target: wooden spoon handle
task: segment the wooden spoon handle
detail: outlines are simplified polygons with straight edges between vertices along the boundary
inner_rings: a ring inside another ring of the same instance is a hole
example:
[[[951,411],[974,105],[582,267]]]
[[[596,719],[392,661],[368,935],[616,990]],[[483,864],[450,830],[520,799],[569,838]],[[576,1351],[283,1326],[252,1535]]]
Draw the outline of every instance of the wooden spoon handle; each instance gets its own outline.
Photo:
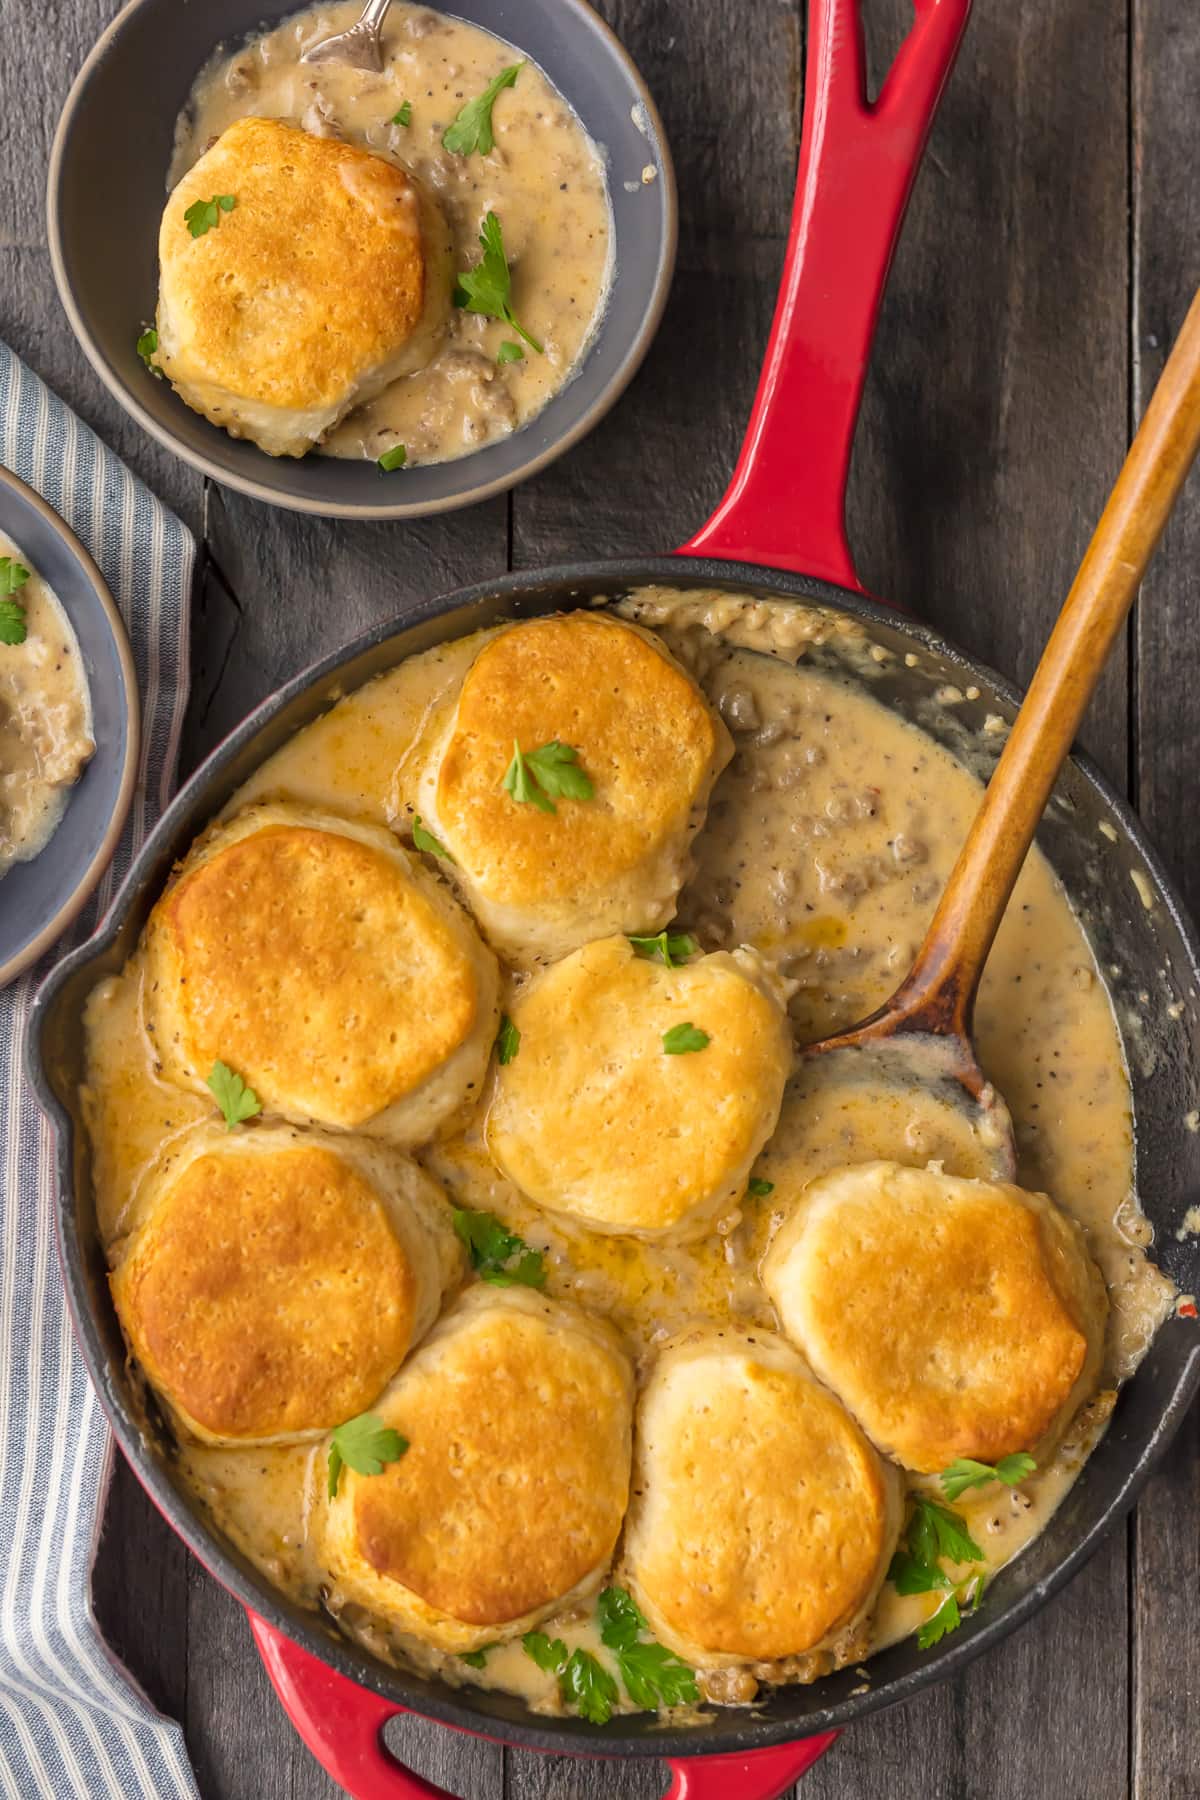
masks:
[[[1112,645],[1127,616],[1145,570],[1200,445],[1200,295],[1196,294],[1042,657],[912,971],[887,1010],[927,1029],[968,1035],[975,992],[997,928],[1061,766],[1067,756]]]

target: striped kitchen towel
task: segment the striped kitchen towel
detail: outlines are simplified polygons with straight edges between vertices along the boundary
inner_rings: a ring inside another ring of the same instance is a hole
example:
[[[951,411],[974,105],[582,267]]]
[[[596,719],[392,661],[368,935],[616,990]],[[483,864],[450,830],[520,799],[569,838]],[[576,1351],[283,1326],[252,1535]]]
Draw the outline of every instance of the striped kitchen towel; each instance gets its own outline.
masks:
[[[49,1130],[21,1078],[23,1038],[34,992],[51,959],[0,993],[0,1586],[0,1794],[20,1800],[157,1800],[196,1795],[180,1728],[158,1714],[107,1649],[93,1617],[89,1580],[114,1452],[108,1429],[74,1343],[57,1262],[52,1224],[54,1175]],[[70,525],[98,563],[124,617],[133,648],[144,712],[139,780],[131,814],[115,860],[69,941],[87,934],[109,904],[118,881],[171,792],[187,688],[187,625],[194,547],[190,534],[6,346],[0,343],[0,462],[40,492]]]

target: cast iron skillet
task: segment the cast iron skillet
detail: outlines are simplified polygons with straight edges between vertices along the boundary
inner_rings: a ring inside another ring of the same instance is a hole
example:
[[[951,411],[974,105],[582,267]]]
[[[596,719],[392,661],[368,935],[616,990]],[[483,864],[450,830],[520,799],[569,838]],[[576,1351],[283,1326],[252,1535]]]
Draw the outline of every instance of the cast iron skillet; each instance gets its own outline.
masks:
[[[1044,1533],[990,1586],[984,1608],[930,1653],[907,1640],[872,1660],[869,1691],[854,1670],[773,1693],[753,1711],[717,1710],[704,1727],[663,1729],[647,1714],[595,1728],[576,1718],[536,1718],[515,1698],[410,1675],[379,1661],[285,1598],[216,1532],[178,1477],[167,1442],[140,1424],[95,1226],[88,1147],[80,1116],[81,1008],[96,979],[122,966],[175,859],[257,765],[345,693],[414,653],[498,620],[568,609],[649,581],[792,599],[853,616],[877,642],[897,652],[870,687],[879,701],[957,744],[962,724],[979,726],[988,711],[1012,718],[1018,698],[1011,687],[921,626],[867,600],[855,576],[841,525],[843,485],[870,337],[896,230],[922,144],[966,20],[970,0],[917,0],[917,22],[876,105],[866,106],[855,0],[812,0],[805,118],[796,209],[782,295],[745,449],[726,502],[675,563],[658,559],[582,565],[511,577],[426,603],[398,629],[383,626],[293,681],[234,732],[187,784],[146,843],[101,934],[60,966],[40,994],[29,1033],[28,1072],[56,1133],[61,1181],[58,1226],[66,1287],[85,1359],[123,1449],[152,1499],[212,1573],[245,1604],[268,1669],[293,1722],[326,1769],[359,1800],[431,1799],[440,1792],[396,1763],[382,1746],[382,1725],[401,1709],[534,1750],[671,1759],[675,1800],[774,1800],[830,1743],[835,1728],[951,1675],[1022,1622],[1074,1574],[1133,1501],[1200,1384],[1200,1342],[1193,1304],[1164,1326],[1137,1374],[1122,1391],[1110,1429]],[[1158,860],[1131,813],[1091,767],[1077,759],[1063,773],[1039,838],[1082,918],[1111,985],[1134,1088],[1139,1188],[1155,1228],[1158,1258],[1186,1294],[1200,1287],[1200,1244],[1175,1235],[1200,1191],[1200,1136],[1185,1128],[1200,1069],[1200,950]],[[980,695],[947,713],[932,698],[946,682]],[[1152,904],[1142,904],[1130,875],[1140,870]]]

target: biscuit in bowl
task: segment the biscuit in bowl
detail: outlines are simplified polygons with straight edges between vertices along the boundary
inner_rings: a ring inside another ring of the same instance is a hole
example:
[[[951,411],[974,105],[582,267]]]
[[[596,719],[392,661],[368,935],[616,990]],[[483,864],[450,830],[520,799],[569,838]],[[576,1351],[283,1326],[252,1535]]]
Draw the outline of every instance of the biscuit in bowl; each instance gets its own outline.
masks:
[[[146,940],[145,1021],[167,1077],[202,1094],[216,1060],[226,1063],[253,1089],[267,1113],[385,1137],[405,1147],[424,1143],[465,1116],[480,1090],[498,1023],[498,970],[493,957],[448,889],[384,829],[293,806],[269,804],[247,809],[203,838],[151,914]]]
[[[155,362],[187,405],[236,437],[249,438],[272,456],[304,456],[345,414],[432,359],[450,308],[452,254],[446,224],[432,201],[411,177],[386,159],[335,138],[319,138],[283,121],[249,117],[234,122],[182,178],[166,202],[159,233],[160,279]],[[195,207],[208,208],[210,223],[196,216]]]
[[[520,1035],[518,1052],[498,1073],[486,1123],[487,1146],[498,1167],[532,1200],[600,1231],[646,1237],[699,1235],[744,1193],[754,1160],[774,1128],[792,1061],[792,1040],[781,996],[765,966],[753,951],[717,952],[669,967],[638,955],[625,937],[610,937],[587,946],[532,977],[510,1005],[510,1016]]]
[[[656,1637],[693,1665],[708,1669],[806,1659],[788,1678],[811,1678],[866,1654],[866,1626],[898,1538],[903,1506],[899,1475],[883,1463],[839,1401],[815,1380],[794,1348],[772,1333],[710,1328],[668,1344],[650,1371],[637,1411],[633,1493],[623,1552],[625,1579]]]
[[[630,1361],[613,1328],[570,1303],[551,1301],[524,1288],[497,1289],[479,1283],[449,1310],[374,1410],[408,1445],[402,1457],[371,1478],[344,1467],[318,1522],[318,1557],[331,1579],[330,1606],[358,1603],[428,1646],[458,1654],[514,1637],[600,1586],[618,1538],[628,1499],[633,1391]]]
[[[803,1190],[763,1259],[762,1278],[786,1334],[844,1402],[879,1449],[914,1472],[934,1473],[963,1456],[991,1464],[1014,1452],[1034,1452],[1053,1441],[1097,1383],[1107,1314],[1106,1290],[1078,1225],[1048,1199],[1008,1184],[949,1176],[936,1165],[920,1170],[879,1161],[826,1173]]]
[[[509,961],[520,967],[559,956],[613,931],[652,933],[667,925],[690,866],[690,841],[703,822],[713,783],[733,752],[727,730],[689,675],[648,632],[611,618],[578,612],[519,624],[490,637],[470,667],[419,784],[419,809],[455,859],[457,874],[485,934]],[[518,749],[525,757],[557,745],[569,751],[588,791],[542,790],[534,766],[522,800],[509,774]]]
[[[318,1436],[370,1407],[436,1318],[444,1293],[462,1274],[462,1258],[442,1191],[414,1162],[382,1143],[267,1126],[234,1133],[202,1124],[171,1145],[139,1196],[133,1228],[118,1246],[109,1285],[132,1354],[183,1429],[202,1441],[232,1447],[296,1442]]]

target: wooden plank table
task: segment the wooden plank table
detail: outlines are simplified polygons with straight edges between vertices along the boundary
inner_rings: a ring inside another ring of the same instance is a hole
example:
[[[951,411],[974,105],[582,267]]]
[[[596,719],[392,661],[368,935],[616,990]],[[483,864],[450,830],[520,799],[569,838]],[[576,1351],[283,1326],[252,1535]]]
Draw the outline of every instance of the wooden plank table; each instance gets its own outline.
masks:
[[[918,184],[884,312],[857,445],[849,526],[864,580],[1018,680],[1027,677],[1199,274],[1200,15],[1193,0],[979,0]],[[45,244],[43,196],[48,145],[67,86],[115,0],[76,0],[18,16],[13,0],[0,39],[4,184],[0,202],[0,331],[183,516],[204,544],[184,760],[187,767],[293,670],[431,592],[545,561],[669,547],[691,531],[721,494],[748,410],[782,256],[800,127],[803,0],[601,0],[657,95],[678,163],[682,217],[680,266],[664,328],[632,390],[588,442],[513,495],[415,526],[334,524],[275,512],[207,483],[171,459],[121,415],[77,351],[54,296]],[[1135,1515],[1058,1601],[960,1680],[853,1728],[803,1784],[804,1800],[1052,1798],[1191,1800],[1200,1794],[1200,1650],[1192,1619],[1200,1588],[1200,1420],[1195,1411]],[[183,1721],[203,1794],[211,1800],[319,1800],[336,1792],[290,1731],[254,1655],[241,1611],[182,1550],[122,1467],[115,1478],[95,1578],[103,1627],[155,1701]],[[1195,479],[1166,537],[1129,634],[1088,720],[1087,746],[1139,808],[1194,910],[1200,910],[1200,683],[1194,678],[1200,479]],[[653,1800],[663,1785],[657,1768],[546,1761],[408,1721],[395,1734],[404,1757],[469,1800]],[[907,0],[871,0],[872,68],[881,75],[910,15]]]

